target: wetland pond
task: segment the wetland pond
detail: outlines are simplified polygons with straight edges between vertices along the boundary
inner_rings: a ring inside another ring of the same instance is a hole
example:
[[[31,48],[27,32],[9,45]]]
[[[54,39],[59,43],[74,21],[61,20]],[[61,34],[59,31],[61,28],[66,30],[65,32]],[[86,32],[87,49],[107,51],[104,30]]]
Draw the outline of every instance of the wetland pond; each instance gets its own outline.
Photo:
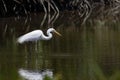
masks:
[[[42,14],[33,14],[32,13],[30,17],[19,17],[0,18],[0,80],[44,80],[52,80],[52,78],[55,80],[120,80],[120,19],[117,15],[117,17],[113,16],[108,16],[100,15],[96,17],[97,16],[92,16],[87,19],[83,25],[79,20],[79,16],[73,15],[74,14],[65,13],[61,14],[61,12],[59,16],[51,25],[46,25],[49,20],[45,20],[44,24],[41,24],[44,26],[40,26],[44,15]],[[26,33],[36,29],[41,29],[45,31],[52,25],[56,30],[62,34],[62,37],[56,36],[58,35],[52,34],[54,35],[52,39],[48,41],[40,41],[36,44],[30,42],[22,44],[18,44],[16,41],[19,36]]]

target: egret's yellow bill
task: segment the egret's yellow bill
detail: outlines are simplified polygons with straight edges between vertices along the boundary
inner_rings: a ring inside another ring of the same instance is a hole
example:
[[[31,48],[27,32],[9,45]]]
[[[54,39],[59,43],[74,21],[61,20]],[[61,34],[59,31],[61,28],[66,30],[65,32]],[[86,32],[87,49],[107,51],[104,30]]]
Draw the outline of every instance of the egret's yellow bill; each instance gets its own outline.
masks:
[[[54,31],[57,35],[62,36],[60,33],[55,30]]]

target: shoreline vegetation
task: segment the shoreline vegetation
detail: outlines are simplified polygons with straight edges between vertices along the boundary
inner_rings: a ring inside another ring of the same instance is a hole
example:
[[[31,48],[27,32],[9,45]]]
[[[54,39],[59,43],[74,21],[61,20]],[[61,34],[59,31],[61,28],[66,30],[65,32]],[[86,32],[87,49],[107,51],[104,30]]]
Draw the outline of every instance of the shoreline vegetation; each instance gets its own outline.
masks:
[[[17,16],[24,16],[28,15],[27,16],[31,13],[38,13],[43,12],[47,13],[49,12],[53,12],[54,9],[58,9],[60,10],[56,12],[62,11],[60,12],[65,11],[77,11],[77,14],[81,16],[82,17],[87,15],[88,17],[92,11],[93,14],[95,12],[93,11],[97,12],[94,10],[100,10],[100,9],[104,10],[113,8],[112,9],[113,13],[115,10],[120,8],[120,1],[118,0],[8,0],[10,1],[6,0],[1,0],[0,3],[0,17],[4,17]],[[48,8],[50,4],[50,6],[52,7]],[[51,11],[48,9],[52,9]],[[115,13],[117,13],[116,11]]]

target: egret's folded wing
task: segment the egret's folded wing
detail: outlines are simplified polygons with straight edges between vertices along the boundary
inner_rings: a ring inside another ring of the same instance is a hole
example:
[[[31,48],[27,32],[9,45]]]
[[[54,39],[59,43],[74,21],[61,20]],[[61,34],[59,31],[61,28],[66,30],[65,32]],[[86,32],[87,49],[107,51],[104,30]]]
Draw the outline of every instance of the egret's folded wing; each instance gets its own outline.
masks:
[[[38,40],[41,35],[41,31],[40,30],[36,30],[34,31],[33,31],[22,36],[18,38],[17,42],[19,43],[23,43],[29,41],[33,41]]]

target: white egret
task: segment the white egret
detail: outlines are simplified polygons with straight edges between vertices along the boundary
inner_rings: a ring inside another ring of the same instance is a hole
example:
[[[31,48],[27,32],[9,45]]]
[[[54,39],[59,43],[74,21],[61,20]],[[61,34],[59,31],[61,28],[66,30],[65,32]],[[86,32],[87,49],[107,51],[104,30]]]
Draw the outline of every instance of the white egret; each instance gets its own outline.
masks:
[[[42,31],[43,30],[35,30],[24,35],[18,38],[17,42],[21,44],[25,42],[33,41],[44,40],[50,40],[52,37],[52,33],[50,32],[54,32],[58,35],[60,36],[62,35],[53,28],[49,28],[47,31],[47,36],[44,35]]]

